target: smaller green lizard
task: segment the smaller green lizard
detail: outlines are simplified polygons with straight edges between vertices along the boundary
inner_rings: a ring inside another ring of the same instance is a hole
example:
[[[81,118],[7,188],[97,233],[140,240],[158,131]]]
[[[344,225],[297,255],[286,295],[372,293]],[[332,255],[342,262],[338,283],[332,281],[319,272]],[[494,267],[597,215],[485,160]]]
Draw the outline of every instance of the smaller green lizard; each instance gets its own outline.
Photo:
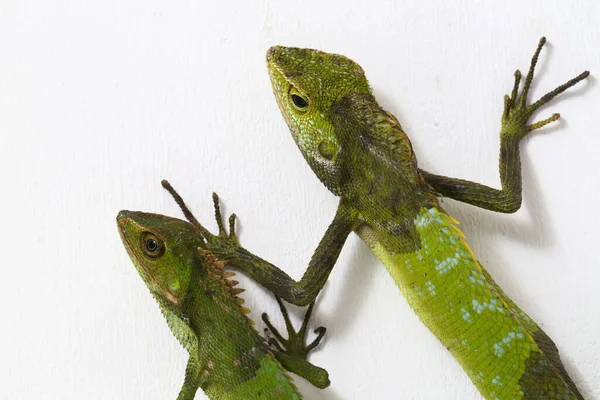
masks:
[[[198,388],[202,388],[210,399],[302,399],[301,395],[284,369],[302,376],[317,387],[324,388],[330,384],[326,371],[307,362],[306,356],[321,340],[326,330],[322,326],[316,330],[317,337],[308,347],[303,344],[314,302],[308,309],[301,329],[295,333],[281,299],[277,298],[290,338],[285,340],[270,323],[264,313],[263,318],[277,339],[286,346],[285,351],[273,337],[268,342],[277,349],[271,349],[253,327],[254,322],[245,315],[250,311],[243,306],[244,300],[237,296],[244,290],[236,287],[237,282],[230,279],[234,273],[223,269],[226,263],[205,248],[206,241],[198,233],[198,228],[185,221],[161,215],[139,212],[121,211],[117,218],[120,235],[129,255],[141,277],[159,305],[172,332],[189,354],[183,386],[177,400],[193,400]],[[219,236],[213,237],[237,241],[231,222],[231,233],[226,233],[221,223]],[[220,221],[220,211],[216,210]]]

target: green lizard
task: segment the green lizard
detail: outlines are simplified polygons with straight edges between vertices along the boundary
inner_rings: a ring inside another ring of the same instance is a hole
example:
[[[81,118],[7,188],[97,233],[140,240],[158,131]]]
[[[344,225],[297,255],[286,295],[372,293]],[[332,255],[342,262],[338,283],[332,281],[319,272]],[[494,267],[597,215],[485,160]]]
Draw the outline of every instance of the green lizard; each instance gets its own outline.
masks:
[[[187,222],[161,215],[127,211],[121,211],[117,218],[120,234],[127,251],[140,275],[158,303],[172,332],[189,354],[184,383],[177,399],[182,400],[193,400],[198,388],[202,388],[210,399],[234,400],[245,399],[301,399],[302,397],[282,367],[304,377],[316,386],[322,388],[329,385],[328,375],[326,371],[305,361],[306,354],[318,344],[325,332],[323,326],[315,331],[318,335],[314,342],[307,346],[303,344],[308,321],[314,303],[308,308],[302,328],[296,333],[280,300],[278,299],[290,336],[290,342],[301,343],[297,348],[276,351],[270,350],[252,326],[254,322],[245,316],[250,310],[242,306],[244,302],[238,295],[244,290],[234,287],[238,283],[230,279],[234,272],[224,270],[225,263],[205,248],[205,244],[196,227]],[[233,229],[227,236],[227,240],[237,241]],[[280,341],[286,342],[269,323],[268,325]]]
[[[435,175],[419,169],[409,139],[394,116],[380,107],[373,95],[362,68],[346,57],[309,49],[273,47],[267,52],[267,64],[277,103],[303,156],[324,185],[341,199],[336,214],[314,253],[301,280],[296,282],[276,266],[253,256],[235,243],[214,240],[208,247],[216,254],[226,254],[231,265],[243,271],[276,295],[294,304],[305,305],[313,301],[325,283],[350,232],[354,231],[365,241],[384,264],[413,309],[422,321],[453,355],[486,399],[583,399],[562,363],[556,346],[537,324],[506,295],[476,259],[454,221],[440,206],[437,197],[444,196],[499,212],[515,212],[521,205],[521,181],[519,141],[529,133],[559,119],[559,114],[535,123],[528,122],[532,113],[561,93],[589,76],[587,71],[529,104],[527,98],[539,54],[546,40],[541,38],[520,92],[521,73],[516,71],[512,92],[505,99],[501,123],[500,174],[502,189],[494,189],[477,183]]]

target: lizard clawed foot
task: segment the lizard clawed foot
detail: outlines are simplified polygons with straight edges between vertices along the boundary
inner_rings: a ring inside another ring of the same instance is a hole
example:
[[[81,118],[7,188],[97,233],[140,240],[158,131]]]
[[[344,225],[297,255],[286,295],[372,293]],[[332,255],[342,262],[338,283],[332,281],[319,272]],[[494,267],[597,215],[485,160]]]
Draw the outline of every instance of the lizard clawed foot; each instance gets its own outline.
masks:
[[[225,229],[219,203],[219,196],[213,191],[213,202],[215,213],[215,218],[217,222],[219,231],[218,235],[220,238],[229,240],[233,244],[239,247],[239,242],[235,230],[235,222],[237,217],[235,213],[232,213],[228,219],[229,227],[229,234]]]
[[[521,92],[519,95],[519,87],[522,75],[518,69],[515,73],[515,77],[514,84],[511,95],[506,95],[504,99],[504,111],[502,117],[502,130],[501,135],[515,137],[518,141],[531,132],[559,119],[561,114],[555,113],[550,117],[532,124],[527,124],[529,119],[533,113],[535,111],[561,93],[589,76],[589,71],[585,71],[576,77],[561,85],[546,94],[532,104],[526,106],[528,93],[532,82],[535,68],[542,48],[546,42],[546,38],[542,37],[531,61],[529,69]]]
[[[311,364],[306,360],[309,352],[318,346],[326,332],[326,328],[321,326],[313,331],[318,335],[310,344],[306,345],[305,343],[308,325],[314,305],[314,301],[310,304],[306,312],[301,328],[296,332],[290,320],[289,315],[281,299],[276,296],[277,301],[285,323],[288,335],[286,340],[273,325],[266,313],[262,313],[262,319],[267,326],[265,330],[265,334],[267,338],[267,342],[271,347],[275,356],[285,369],[305,378],[315,386],[321,388],[327,387],[330,383],[327,371]],[[270,337],[271,333],[274,337]]]
[[[310,319],[314,305],[314,301],[310,304],[306,312],[301,328],[296,332],[290,320],[289,315],[281,299],[277,296],[276,298],[283,316],[288,334],[288,339],[285,339],[272,324],[266,312],[262,314],[262,319],[268,328],[265,330],[267,334],[271,333],[274,337],[269,338],[268,344],[278,351],[297,358],[306,359],[309,352],[315,348],[321,341],[326,331],[326,327],[320,327],[314,330],[317,335],[316,339],[308,345],[305,344],[308,322]]]
[[[213,201],[216,219],[219,231],[217,235],[213,234],[198,221],[186,205],[182,198],[167,180],[162,180],[161,183],[163,187],[169,192],[179,206],[182,211],[189,222],[198,228],[204,240],[208,243],[214,242],[216,239],[220,239],[219,242],[225,241],[234,247],[240,247],[238,239],[235,230],[236,213],[231,214],[228,220],[229,224],[229,233],[225,230],[223,219],[220,208],[218,195],[213,192]]]

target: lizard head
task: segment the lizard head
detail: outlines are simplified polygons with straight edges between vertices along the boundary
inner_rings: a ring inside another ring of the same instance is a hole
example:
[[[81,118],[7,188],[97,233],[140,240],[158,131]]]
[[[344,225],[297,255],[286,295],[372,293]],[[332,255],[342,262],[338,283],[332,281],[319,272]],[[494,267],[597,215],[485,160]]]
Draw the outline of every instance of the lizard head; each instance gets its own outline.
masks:
[[[178,306],[185,297],[191,276],[190,246],[185,246],[198,235],[193,226],[187,222],[162,215],[122,210],[117,217],[117,223],[122,241],[138,272],[153,295]]]
[[[330,115],[332,107],[346,96],[353,93],[370,95],[371,91],[363,70],[358,64],[341,55],[326,53],[317,50],[275,46],[268,50],[266,58],[273,90],[280,109],[295,141],[307,161],[322,182],[337,195],[341,194],[345,174],[344,163],[339,160],[342,146],[336,134]]]

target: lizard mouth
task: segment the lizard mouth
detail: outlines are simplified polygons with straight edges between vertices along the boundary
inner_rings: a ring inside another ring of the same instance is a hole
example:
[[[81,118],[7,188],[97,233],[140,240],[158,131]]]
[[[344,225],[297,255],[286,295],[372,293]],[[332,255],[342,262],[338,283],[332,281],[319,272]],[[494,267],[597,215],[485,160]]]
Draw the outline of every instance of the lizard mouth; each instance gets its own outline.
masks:
[[[127,232],[128,232],[128,226],[133,223],[132,219],[129,217],[130,212],[125,210],[121,210],[117,217],[117,223],[120,237],[126,248],[129,254],[135,254],[133,246],[129,239]]]
[[[132,246],[126,234],[127,225],[129,224],[130,220],[126,215],[127,211],[122,210],[124,211],[120,211],[117,217],[117,221],[118,229],[120,237],[126,248],[129,254],[133,251]]]
[[[271,81],[271,85],[274,96],[279,109],[282,114],[287,125],[294,139],[296,139],[298,135],[298,128],[294,119],[294,115],[289,110],[284,101],[284,96],[286,96],[293,84],[285,75],[284,73],[277,64],[269,60],[267,55],[267,63],[269,76]],[[273,49],[272,47],[269,52]]]
[[[147,267],[137,259],[138,253],[137,248],[130,240],[128,233],[128,227],[135,223],[130,216],[131,212],[126,210],[119,211],[117,218],[117,223],[120,236],[122,241],[131,260],[144,280],[148,280],[153,286],[157,287],[158,283],[154,277],[149,272]],[[173,303],[178,304],[178,300],[170,293],[164,293]]]
[[[137,271],[147,283],[150,290],[155,293],[161,293],[171,302],[176,305],[180,305],[180,300],[172,293],[166,289],[161,289],[159,283],[150,271],[146,263],[138,259],[138,257],[144,257],[140,253],[138,247],[131,240],[129,233],[132,225],[144,229],[135,222],[131,216],[132,212],[131,211],[121,210],[117,217],[117,223],[120,236],[130,258],[136,267]]]

